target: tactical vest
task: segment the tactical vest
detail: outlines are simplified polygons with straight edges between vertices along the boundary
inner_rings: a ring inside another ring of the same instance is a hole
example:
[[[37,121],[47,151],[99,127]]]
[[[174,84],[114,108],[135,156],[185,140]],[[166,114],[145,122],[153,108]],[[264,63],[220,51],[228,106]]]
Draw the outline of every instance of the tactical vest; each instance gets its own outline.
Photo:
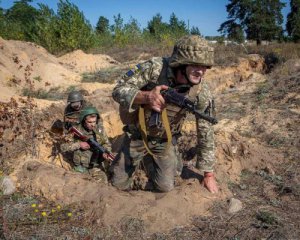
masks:
[[[167,103],[166,106],[167,114],[172,135],[180,134],[182,126],[185,119],[187,112],[186,110],[171,103]],[[155,83],[158,85],[165,85],[173,87],[172,83],[174,86],[173,79],[168,79],[168,60],[163,57],[163,63],[162,68],[160,74]],[[157,127],[147,128],[147,135],[151,137],[167,139],[166,132],[163,126],[159,125]],[[197,99],[197,93],[200,85],[195,85],[189,89],[186,93],[183,93],[183,95],[188,97],[191,100],[195,102]],[[133,123],[138,130],[137,110],[136,112],[130,113],[126,112],[127,118],[127,122],[129,119],[129,127]],[[145,108],[145,118],[146,126],[149,126],[149,121],[151,116],[152,110],[149,108]],[[122,113],[121,118],[122,120]]]

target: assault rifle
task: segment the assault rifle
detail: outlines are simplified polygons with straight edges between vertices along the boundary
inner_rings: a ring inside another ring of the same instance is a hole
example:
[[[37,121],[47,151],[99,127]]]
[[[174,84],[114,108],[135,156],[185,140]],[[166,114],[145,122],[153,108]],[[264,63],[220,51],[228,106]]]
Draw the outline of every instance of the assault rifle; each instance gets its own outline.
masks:
[[[180,93],[184,92],[188,90],[188,87],[185,87],[185,86],[180,89],[170,88],[170,87],[166,90],[162,90],[161,93],[164,98],[166,102],[172,103],[176,105],[185,109],[195,115],[196,118],[204,119],[212,124],[217,124],[218,122],[216,118],[210,116],[205,113],[206,111],[203,113],[196,109],[195,106],[194,102],[193,102],[186,97],[180,94]],[[152,127],[158,125],[159,121],[159,113],[155,111],[152,111],[152,113],[149,122],[150,127]]]
[[[106,149],[95,140],[93,138],[89,138],[81,133],[77,128],[69,124],[68,125],[68,131],[72,133],[78,137],[81,140],[88,143],[89,144],[91,148],[98,150],[102,153],[106,153],[108,158],[108,160],[113,161],[115,157],[115,156]]]

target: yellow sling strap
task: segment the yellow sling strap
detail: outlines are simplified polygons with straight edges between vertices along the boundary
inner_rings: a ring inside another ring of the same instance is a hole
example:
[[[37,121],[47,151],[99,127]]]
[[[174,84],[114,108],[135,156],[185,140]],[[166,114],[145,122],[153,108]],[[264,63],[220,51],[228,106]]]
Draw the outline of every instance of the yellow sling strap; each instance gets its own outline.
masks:
[[[147,151],[150,155],[155,156],[155,155],[150,149],[148,145],[147,134],[147,130],[145,120],[145,114],[144,109],[145,108],[141,107],[139,109],[139,115],[138,113],[140,129],[144,145]],[[161,114],[162,122],[164,127],[166,131],[167,139],[167,146],[165,150],[166,151],[167,151],[171,143],[172,139],[172,135],[168,118],[166,108],[164,108]]]

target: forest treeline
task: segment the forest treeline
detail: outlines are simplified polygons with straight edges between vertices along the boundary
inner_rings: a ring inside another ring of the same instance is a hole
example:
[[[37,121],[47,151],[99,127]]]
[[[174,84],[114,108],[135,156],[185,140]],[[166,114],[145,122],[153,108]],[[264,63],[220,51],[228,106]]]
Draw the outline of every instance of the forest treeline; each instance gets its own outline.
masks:
[[[162,16],[158,13],[149,20],[147,26],[142,29],[137,19],[131,18],[126,24],[120,13],[116,15],[112,23],[104,16],[99,16],[96,26],[92,26],[77,6],[68,0],[59,0],[56,12],[45,4],[39,3],[37,9],[30,4],[32,0],[19,0],[14,2],[11,8],[7,9],[0,8],[0,36],[6,39],[10,39],[34,42],[44,47],[50,52],[54,54],[59,54],[79,49],[86,50],[97,49],[99,50],[114,47],[124,48],[131,45],[140,46],[150,45],[172,46],[177,39],[186,34],[193,34],[202,35],[197,26],[190,27],[185,21],[181,20],[173,13],[171,14],[168,22],[162,22]],[[299,41],[300,37],[300,0],[290,0],[291,10],[287,17],[286,29],[282,28],[283,18],[281,11],[285,4],[278,0],[230,0],[226,8],[228,15],[228,20],[221,24],[219,31],[222,36],[211,37],[207,37],[208,39],[222,41],[225,39],[241,42],[245,40],[255,40],[259,45],[263,40],[272,41]]]
[[[94,28],[76,5],[67,0],[59,0],[57,7],[57,12],[55,12],[45,4],[38,3],[38,9],[30,5],[31,0],[15,1],[11,8],[7,9],[0,8],[0,36],[6,39],[20,40],[34,42],[44,47],[51,53],[57,54],[77,49],[88,50],[94,48],[102,48],[106,49],[113,46],[124,47],[135,44],[141,45],[147,43],[156,43],[172,45],[176,39],[188,33],[201,35],[199,29],[193,26],[189,31],[187,24],[183,21],[179,20],[175,14],[171,14],[170,18],[168,23],[163,22],[160,14],[155,15],[148,23],[146,28],[142,29],[136,19],[131,18],[126,24],[120,14],[114,16],[114,22],[110,24],[108,19],[104,16],[100,16],[98,22]]]

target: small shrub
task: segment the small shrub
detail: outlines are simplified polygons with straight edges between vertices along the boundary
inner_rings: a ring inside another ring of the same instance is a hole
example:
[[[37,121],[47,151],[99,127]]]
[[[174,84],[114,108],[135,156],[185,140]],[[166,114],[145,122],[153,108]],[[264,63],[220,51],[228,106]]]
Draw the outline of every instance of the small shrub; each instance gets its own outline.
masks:
[[[130,68],[123,68],[125,69],[118,67],[114,67],[89,73],[84,73],[82,76],[82,82],[90,82],[109,83],[113,83],[122,75],[127,71],[125,70]]]
[[[41,76],[37,76],[32,79],[39,82],[43,81],[42,80]]]
[[[264,100],[265,98],[268,94],[270,90],[270,86],[268,82],[262,82],[264,83],[259,83],[257,84],[257,88],[255,92],[255,93],[257,96],[257,100],[260,101]]]
[[[276,52],[269,52],[271,53],[267,53],[264,57],[266,66],[266,73],[270,73],[276,66],[281,64],[286,61],[285,60],[284,57]]]
[[[270,225],[274,225],[278,223],[277,217],[272,213],[265,211],[260,211],[256,214],[256,218],[262,222],[264,224]]]
[[[35,89],[25,88],[24,88],[22,93],[24,97],[25,96],[40,99],[57,100],[64,99],[66,94],[65,93],[64,91],[60,90],[60,88],[59,87],[55,87],[48,90],[48,91],[44,89],[40,88],[36,90]]]

